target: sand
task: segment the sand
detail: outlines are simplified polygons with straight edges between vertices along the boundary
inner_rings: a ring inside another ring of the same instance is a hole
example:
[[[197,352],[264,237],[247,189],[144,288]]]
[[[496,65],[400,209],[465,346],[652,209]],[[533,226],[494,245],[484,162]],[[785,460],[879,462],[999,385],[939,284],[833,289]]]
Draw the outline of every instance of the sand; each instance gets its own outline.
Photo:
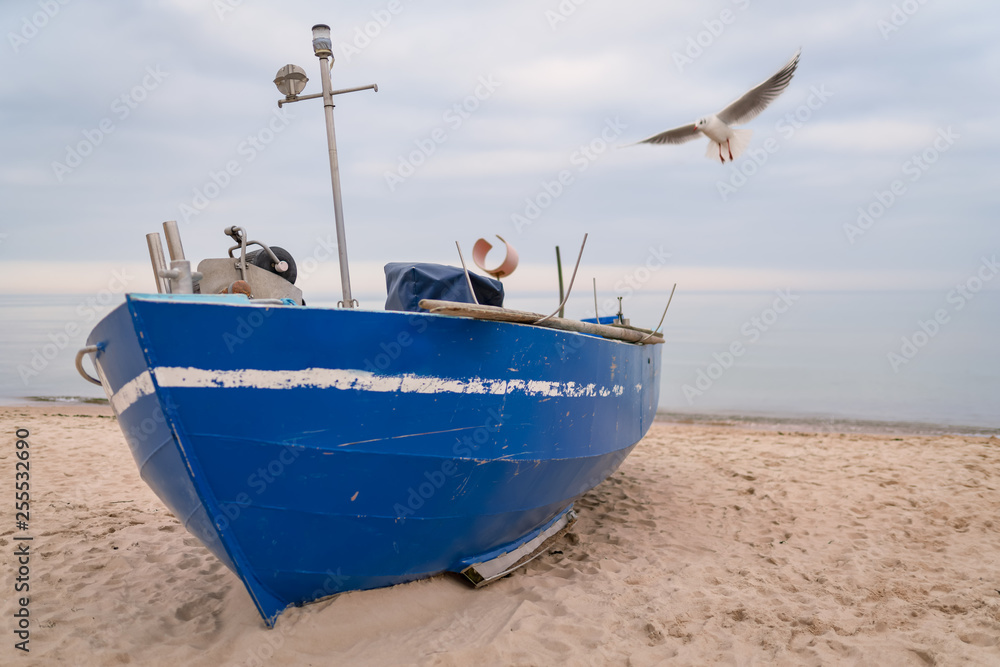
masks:
[[[375,591],[356,592],[285,612],[274,630],[265,629],[240,581],[184,530],[140,479],[116,422],[104,406],[1,408],[0,485],[5,500],[0,529],[0,570],[4,587],[0,664],[79,665],[503,665],[1000,665],[1000,441],[994,438],[761,431],[719,426],[657,423],[615,475],[577,502],[579,521],[524,569],[479,591],[446,576]],[[15,649],[15,536],[31,535],[29,654]],[[16,428],[30,429],[32,503],[29,531],[15,530],[12,506]]]

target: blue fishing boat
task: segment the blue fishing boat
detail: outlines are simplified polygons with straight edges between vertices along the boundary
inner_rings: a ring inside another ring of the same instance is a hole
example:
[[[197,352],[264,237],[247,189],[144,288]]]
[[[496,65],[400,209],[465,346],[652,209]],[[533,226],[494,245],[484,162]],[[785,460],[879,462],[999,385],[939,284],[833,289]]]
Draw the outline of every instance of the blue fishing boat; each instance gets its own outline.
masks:
[[[295,282],[294,260],[282,249],[251,240],[240,227],[225,230],[236,242],[226,258],[204,260],[194,272],[183,251],[175,223],[165,223],[169,269],[157,233],[147,237],[158,293],[132,294],[95,327],[77,358],[77,368],[88,377],[82,361],[89,356],[122,429],[141,476],[179,521],[241,579],[268,627],[286,607],[348,591],[382,587],[453,571],[477,586],[504,576],[540,552],[544,542],[573,521],[572,502],[611,474],[648,430],[657,409],[663,336],[616,320],[575,321],[478,303],[484,279],[463,269],[390,268],[388,311],[355,309],[346,274],[346,244],[341,242],[344,300],[339,308],[307,306]],[[343,235],[335,157],[331,154],[339,239]],[[330,70],[321,56],[325,94]]]
[[[506,554],[529,555],[536,543],[564,525],[574,500],[610,475],[650,427],[656,411],[660,369],[660,345],[637,344],[559,329],[436,314],[336,309],[258,303],[242,295],[134,294],[96,326],[89,339],[99,375],[143,479],[185,527],[241,578],[268,625],[285,607],[344,591],[393,585],[447,571],[464,572],[475,582],[488,578],[475,567]]]

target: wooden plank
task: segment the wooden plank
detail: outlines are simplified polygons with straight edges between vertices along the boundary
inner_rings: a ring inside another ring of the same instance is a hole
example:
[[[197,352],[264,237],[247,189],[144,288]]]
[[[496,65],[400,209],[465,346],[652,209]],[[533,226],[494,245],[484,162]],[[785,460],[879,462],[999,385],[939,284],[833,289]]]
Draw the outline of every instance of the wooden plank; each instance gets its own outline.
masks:
[[[484,320],[525,324],[595,335],[610,339],[633,343],[641,341],[645,344],[660,344],[665,341],[660,333],[649,336],[650,330],[618,325],[605,325],[555,317],[546,320],[537,325],[535,324],[546,316],[540,314],[485,305],[426,299],[422,299],[419,303],[420,307],[432,313]]]

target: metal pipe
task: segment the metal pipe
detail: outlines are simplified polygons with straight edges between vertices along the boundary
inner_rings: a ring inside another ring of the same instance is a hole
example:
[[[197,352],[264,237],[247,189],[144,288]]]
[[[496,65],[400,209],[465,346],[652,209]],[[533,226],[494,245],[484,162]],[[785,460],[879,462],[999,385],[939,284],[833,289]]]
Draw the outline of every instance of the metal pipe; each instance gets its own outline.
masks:
[[[292,98],[286,98],[277,102],[280,109],[284,104],[286,104],[304,100],[319,98],[323,97],[323,93],[316,93],[318,94],[313,94],[301,96],[296,96]]]
[[[593,278],[593,290],[595,310],[595,318],[597,323],[600,324],[600,316],[599,314],[598,303],[596,285],[596,278]]]
[[[474,303],[478,305],[479,303],[474,291],[473,284],[462,254],[459,242],[456,240],[456,245],[462,266],[471,295]]]
[[[259,245],[268,256],[273,264],[276,271],[280,273],[285,273],[288,269],[288,263],[279,259],[270,247],[264,243],[254,240],[246,241],[246,245]]]
[[[192,294],[194,291],[194,282],[196,278],[200,278],[201,274],[192,274],[189,260],[172,260],[170,269],[162,272],[162,276],[170,280],[171,293],[176,294]]]
[[[286,104],[310,99],[314,99],[323,97],[323,93],[317,93],[308,95],[296,96],[292,98],[286,98],[277,102],[280,109],[285,103]],[[376,92],[378,92],[378,88],[377,84],[371,84],[369,85],[331,91],[331,95],[335,95],[372,89]]]
[[[554,317],[565,305],[571,292],[584,250],[589,233],[585,233],[577,260],[565,296],[556,311],[547,316],[537,320],[534,324],[539,324]]]
[[[555,248],[556,256],[558,277],[559,295],[560,302],[562,302],[564,297],[564,287],[561,260],[560,249],[558,245]],[[564,308],[560,307],[558,314],[560,318],[564,317]]]
[[[241,227],[235,225],[224,229],[224,233],[234,239],[238,244],[228,249],[228,257],[233,258],[233,251],[240,248],[240,257],[234,265],[240,271],[241,279],[246,281],[247,277],[246,252],[247,241],[246,236],[246,231]]]
[[[330,67],[327,56],[320,56],[321,76],[329,154],[338,250],[343,296],[342,306],[349,309],[354,307],[355,302],[352,296],[351,289],[347,254],[346,235],[344,226],[341,190],[333,114],[334,107],[331,88]]]
[[[160,274],[167,270],[161,239],[159,233],[151,233],[146,235],[148,247],[156,285],[158,293],[169,293],[169,282]]]
[[[355,87],[335,90],[331,91],[331,95],[335,95],[366,90],[371,89],[378,93],[378,84],[370,84],[368,85]]]
[[[100,349],[100,345],[91,345],[80,349],[76,355],[75,364],[76,368],[81,376],[89,382],[102,386],[102,384],[100,380],[93,377],[83,368],[83,359],[85,355],[92,353],[97,353]]]
[[[676,289],[676,282],[672,288],[668,302],[666,306],[660,321],[656,328],[651,332],[643,338],[636,343],[641,345],[645,341],[650,338],[657,333],[659,329],[662,325]]]
[[[178,260],[184,260],[185,258],[178,226],[176,221],[167,221],[162,223],[166,240],[168,250],[171,261]]]

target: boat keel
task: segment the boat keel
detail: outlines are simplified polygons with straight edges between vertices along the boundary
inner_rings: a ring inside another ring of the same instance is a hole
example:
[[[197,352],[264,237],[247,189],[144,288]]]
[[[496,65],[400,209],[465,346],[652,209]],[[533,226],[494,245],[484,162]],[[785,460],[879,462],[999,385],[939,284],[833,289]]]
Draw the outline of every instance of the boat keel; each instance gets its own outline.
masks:
[[[543,545],[551,538],[574,523],[577,517],[576,512],[570,506],[549,523],[538,530],[534,535],[514,546],[509,545],[482,555],[464,560],[463,564],[474,561],[458,572],[477,589],[507,575],[538,557],[544,552]]]

